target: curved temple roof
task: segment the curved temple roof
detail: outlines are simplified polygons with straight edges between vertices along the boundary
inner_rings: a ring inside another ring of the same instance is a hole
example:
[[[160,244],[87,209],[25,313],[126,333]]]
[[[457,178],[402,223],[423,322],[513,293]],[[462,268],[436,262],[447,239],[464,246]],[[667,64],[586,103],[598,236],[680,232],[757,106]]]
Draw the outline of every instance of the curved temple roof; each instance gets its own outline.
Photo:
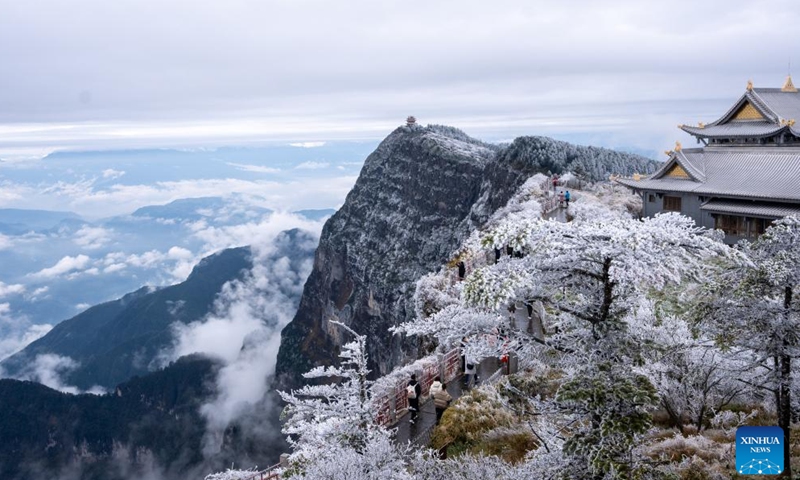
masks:
[[[796,147],[707,147],[703,149],[685,149],[679,152],[674,152],[666,164],[649,178],[638,180],[627,178],[616,179],[619,183],[637,190],[646,190],[668,192],[690,192],[701,195],[772,200],[779,201],[800,202],[800,148]],[[693,178],[687,179],[673,178],[665,175],[675,163],[680,164]]]
[[[761,138],[770,137],[784,132],[788,132],[796,136],[800,136],[800,125],[795,126],[795,120],[800,120],[800,92],[793,88],[749,88],[721,118],[709,124],[697,126],[680,125],[680,128],[690,134],[699,138]]]

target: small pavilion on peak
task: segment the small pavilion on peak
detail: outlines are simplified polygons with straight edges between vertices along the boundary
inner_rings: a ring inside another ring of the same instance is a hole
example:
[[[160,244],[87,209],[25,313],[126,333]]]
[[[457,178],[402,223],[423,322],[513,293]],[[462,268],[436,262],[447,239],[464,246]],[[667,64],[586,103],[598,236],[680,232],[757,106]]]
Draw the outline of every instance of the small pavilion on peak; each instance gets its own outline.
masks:
[[[789,75],[782,88],[756,88],[750,81],[743,95],[716,121],[695,126],[679,125],[680,129],[695,137],[698,148],[686,148],[677,143],[675,149],[667,152],[669,157],[661,168],[648,177],[630,178],[616,178],[617,182],[629,187],[642,196],[644,217],[667,211],[679,212],[692,218],[698,226],[723,230],[729,243],[758,237],[775,219],[794,214],[800,215],[800,123],[800,94]]]

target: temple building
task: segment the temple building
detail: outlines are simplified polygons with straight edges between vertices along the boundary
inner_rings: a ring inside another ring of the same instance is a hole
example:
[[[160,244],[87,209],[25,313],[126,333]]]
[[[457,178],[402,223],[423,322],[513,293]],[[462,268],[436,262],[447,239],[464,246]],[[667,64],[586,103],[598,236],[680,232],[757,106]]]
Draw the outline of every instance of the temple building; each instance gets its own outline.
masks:
[[[793,214],[800,215],[800,125],[795,123],[800,117],[800,94],[788,76],[783,88],[755,88],[749,81],[746,91],[727,112],[714,122],[695,126],[679,125],[681,129],[696,138],[699,148],[683,148],[678,142],[673,150],[667,152],[669,158],[659,170],[647,177],[617,178],[617,182],[629,187],[643,197],[643,216],[652,216],[662,212],[675,211],[692,218],[698,226],[724,230],[726,243],[734,243],[742,239],[752,239],[763,233],[773,220]]]

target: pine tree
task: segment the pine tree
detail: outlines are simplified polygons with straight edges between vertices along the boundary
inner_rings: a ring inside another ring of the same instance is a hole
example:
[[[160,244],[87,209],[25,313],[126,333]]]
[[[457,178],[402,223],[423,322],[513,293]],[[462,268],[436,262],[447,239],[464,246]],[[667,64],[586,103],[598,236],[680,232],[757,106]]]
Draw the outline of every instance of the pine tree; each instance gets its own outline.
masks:
[[[800,218],[793,216],[776,221],[754,244],[744,243],[740,247],[750,261],[741,261],[711,280],[699,302],[695,314],[701,325],[716,334],[717,341],[723,346],[744,348],[756,353],[755,364],[767,372],[766,381],[754,387],[768,389],[774,396],[779,425],[784,431],[786,442],[784,476],[791,477],[791,469],[788,442],[790,438],[792,375],[791,359],[799,354],[800,303],[795,292],[800,284]]]
[[[502,348],[511,348],[521,354],[544,358],[568,374],[556,397],[556,406],[574,416],[576,424],[573,434],[563,446],[569,462],[564,474],[585,478],[626,477],[635,467],[629,454],[638,436],[650,426],[650,410],[657,401],[657,392],[642,370],[642,345],[629,331],[629,323],[639,321],[637,307],[649,291],[702,275],[709,258],[728,254],[729,249],[716,238],[703,236],[690,219],[676,214],[668,214],[640,221],[608,213],[603,215],[567,223],[531,219],[526,221],[502,223],[484,236],[483,245],[488,249],[511,247],[524,255],[520,258],[506,257],[498,263],[475,270],[465,281],[459,305],[448,305],[429,319],[421,319],[401,327],[406,333],[436,335],[443,343],[462,336],[470,337],[469,347],[473,356],[496,355]],[[506,310],[510,304],[531,304],[539,302],[551,315],[545,330],[552,332],[543,339],[510,323]],[[508,338],[505,342],[495,341],[498,335]]]

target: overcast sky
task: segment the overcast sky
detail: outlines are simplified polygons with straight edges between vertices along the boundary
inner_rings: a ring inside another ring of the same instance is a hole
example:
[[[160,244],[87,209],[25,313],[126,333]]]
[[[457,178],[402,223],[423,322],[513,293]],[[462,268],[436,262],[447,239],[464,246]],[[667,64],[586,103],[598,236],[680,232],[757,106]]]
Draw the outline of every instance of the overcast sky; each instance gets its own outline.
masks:
[[[222,1],[106,0],[0,0],[0,158],[45,153],[54,149],[241,144],[269,140],[315,140],[381,138],[412,113],[423,123],[447,123],[483,138],[499,140],[522,134],[546,134],[609,145],[661,150],[681,136],[675,124],[713,120],[741,95],[749,78],[758,86],[781,86],[792,58],[800,69],[800,4],[795,0],[634,1],[372,0],[226,0]]]

